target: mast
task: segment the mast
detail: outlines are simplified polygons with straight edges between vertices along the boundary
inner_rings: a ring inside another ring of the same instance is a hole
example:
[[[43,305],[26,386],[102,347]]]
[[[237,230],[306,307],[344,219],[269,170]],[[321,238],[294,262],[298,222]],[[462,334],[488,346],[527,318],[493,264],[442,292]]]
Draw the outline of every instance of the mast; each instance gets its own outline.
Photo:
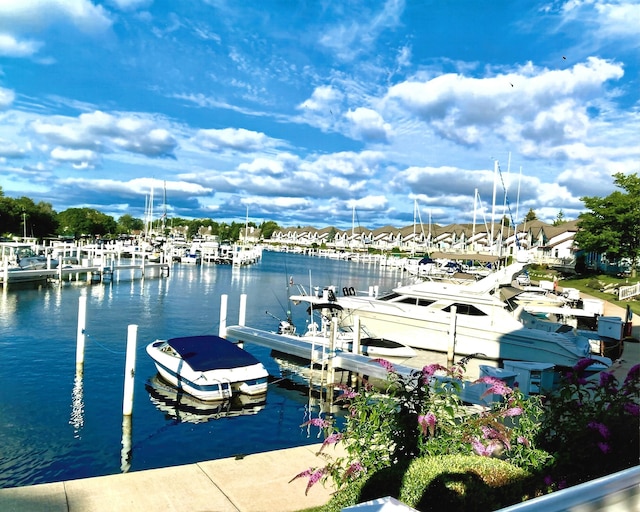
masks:
[[[474,195],[474,210],[473,217],[472,238],[472,250],[475,250],[475,238],[476,226],[477,204],[478,190],[479,189],[475,188]]]
[[[491,227],[491,238],[490,242],[491,246],[491,253],[494,254],[494,240],[495,218],[496,198],[497,186],[498,164],[498,160],[494,160],[494,172],[493,195],[492,204]]]

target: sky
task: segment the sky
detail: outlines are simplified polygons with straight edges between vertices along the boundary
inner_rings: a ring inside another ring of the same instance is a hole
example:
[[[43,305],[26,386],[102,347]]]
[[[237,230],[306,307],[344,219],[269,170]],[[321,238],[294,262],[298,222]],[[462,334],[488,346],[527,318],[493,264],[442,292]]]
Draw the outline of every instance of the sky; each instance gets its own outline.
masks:
[[[575,219],[585,207],[580,197],[609,195],[614,189],[612,174],[640,172],[640,3],[628,0],[568,0],[564,1],[480,0],[306,0],[0,0],[0,185],[5,196],[49,202],[58,213],[69,208],[93,208],[116,218],[126,214],[143,219],[153,204],[153,218],[210,218],[219,222],[275,221],[282,227],[405,227],[415,222],[440,224],[486,222],[506,216],[519,223],[531,208],[539,219],[552,222],[561,211],[565,219]]]

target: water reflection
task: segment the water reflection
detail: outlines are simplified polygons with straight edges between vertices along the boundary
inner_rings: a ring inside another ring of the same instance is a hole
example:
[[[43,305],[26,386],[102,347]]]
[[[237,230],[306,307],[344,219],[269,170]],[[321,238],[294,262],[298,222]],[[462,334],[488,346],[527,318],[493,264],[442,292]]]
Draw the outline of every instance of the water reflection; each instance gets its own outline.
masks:
[[[251,396],[241,394],[235,396],[230,400],[223,400],[207,402],[199,400],[167,384],[157,374],[146,383],[145,387],[149,395],[150,400],[158,410],[165,414],[165,418],[178,422],[201,423],[224,418],[246,415],[255,415],[265,408],[267,401],[267,394]]]
[[[74,438],[78,439],[81,438],[81,431],[84,425],[84,407],[83,384],[83,377],[81,371],[77,371],[75,376],[72,394],[71,413],[69,423],[73,426],[74,434]]]

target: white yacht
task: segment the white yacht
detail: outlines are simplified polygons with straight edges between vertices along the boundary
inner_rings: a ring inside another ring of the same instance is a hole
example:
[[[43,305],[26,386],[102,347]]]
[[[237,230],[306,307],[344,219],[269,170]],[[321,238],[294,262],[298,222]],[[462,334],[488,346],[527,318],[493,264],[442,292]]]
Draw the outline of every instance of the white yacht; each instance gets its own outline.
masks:
[[[335,297],[336,301],[343,309],[342,321],[351,324],[356,314],[363,324],[382,337],[416,348],[440,352],[452,352],[457,356],[477,355],[481,358],[494,361],[513,360],[549,363],[559,366],[572,366],[579,360],[586,357],[597,359],[607,366],[611,364],[611,359],[592,355],[589,339],[562,325],[556,333],[525,326],[520,318],[523,306],[515,307],[501,296],[501,287],[510,285],[516,275],[523,271],[527,263],[525,258],[519,257],[517,262],[493,272],[481,280],[467,284],[440,282],[424,282],[396,288],[386,296],[376,297],[351,295]]]

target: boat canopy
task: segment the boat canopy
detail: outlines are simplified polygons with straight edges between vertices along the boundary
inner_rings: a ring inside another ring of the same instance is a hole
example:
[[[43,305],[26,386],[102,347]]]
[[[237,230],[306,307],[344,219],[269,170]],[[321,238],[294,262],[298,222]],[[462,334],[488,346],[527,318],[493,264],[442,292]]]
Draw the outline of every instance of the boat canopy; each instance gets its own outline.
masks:
[[[203,335],[201,336],[194,336],[173,338],[166,341],[194,371],[205,371],[234,368],[247,366],[260,363],[254,356],[238,347],[230,341],[215,335]]]

